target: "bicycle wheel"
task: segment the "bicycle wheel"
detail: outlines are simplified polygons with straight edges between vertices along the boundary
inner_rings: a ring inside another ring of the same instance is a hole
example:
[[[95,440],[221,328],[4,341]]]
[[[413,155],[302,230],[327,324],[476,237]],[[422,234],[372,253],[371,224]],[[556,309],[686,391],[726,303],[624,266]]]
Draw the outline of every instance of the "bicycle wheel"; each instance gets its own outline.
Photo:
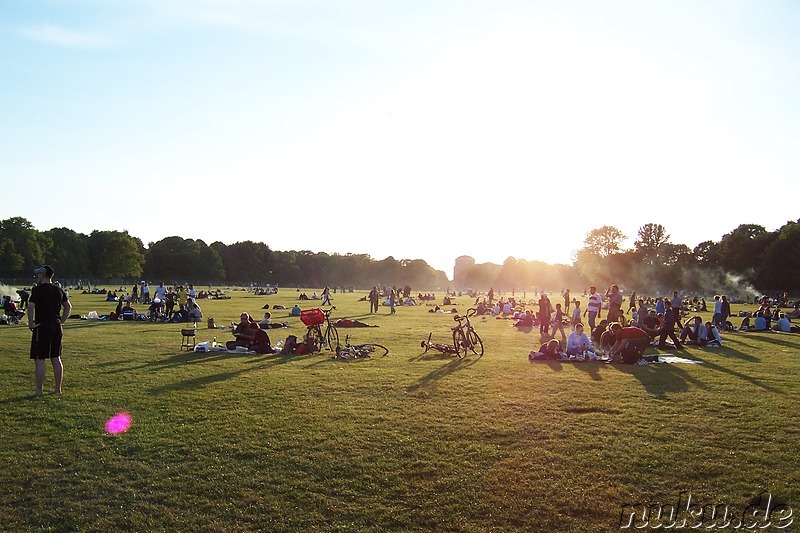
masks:
[[[378,356],[382,357],[388,354],[389,350],[382,345],[374,343],[366,343],[355,346],[357,349],[362,351],[366,353],[368,357],[373,357]]]
[[[474,354],[481,356],[484,354],[484,349],[482,341],[479,335],[473,329],[469,329],[467,334],[468,342],[469,347]]]
[[[465,358],[467,351],[467,339],[462,329],[457,329],[453,331],[453,344],[457,354],[459,358]]]
[[[335,326],[329,325],[326,330],[325,335],[325,342],[327,345],[329,350],[335,351],[337,346],[339,346],[339,337],[337,328]]]
[[[308,336],[309,334],[309,339],[313,341],[314,351],[317,352],[321,351],[323,346],[323,339],[321,331],[319,324],[309,328]]]

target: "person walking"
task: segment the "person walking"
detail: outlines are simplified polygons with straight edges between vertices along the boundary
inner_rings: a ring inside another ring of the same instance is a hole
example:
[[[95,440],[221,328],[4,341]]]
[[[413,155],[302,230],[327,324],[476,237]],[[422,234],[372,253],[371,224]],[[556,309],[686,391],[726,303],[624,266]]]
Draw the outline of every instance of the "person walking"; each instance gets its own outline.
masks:
[[[376,286],[373,286],[372,290],[369,293],[370,313],[377,313],[378,311],[379,294]]]
[[[321,305],[332,305],[332,303],[330,293],[330,289],[327,285],[323,289],[322,294],[322,298]]]
[[[62,391],[63,367],[61,360],[63,331],[63,326],[69,315],[71,308],[71,304],[66,293],[58,286],[52,283],[54,272],[51,266],[45,264],[38,268],[34,272],[38,279],[38,284],[32,288],[27,310],[28,324],[32,334],[30,357],[35,363],[35,392],[31,397],[42,397],[45,374],[45,360],[49,358],[53,368],[55,384],[53,394],[60,395]]]

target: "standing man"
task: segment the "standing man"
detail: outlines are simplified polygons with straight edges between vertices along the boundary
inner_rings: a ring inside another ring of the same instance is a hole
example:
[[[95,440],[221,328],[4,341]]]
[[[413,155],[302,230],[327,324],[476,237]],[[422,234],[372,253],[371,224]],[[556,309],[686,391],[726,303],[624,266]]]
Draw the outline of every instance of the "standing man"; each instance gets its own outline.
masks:
[[[378,291],[375,285],[369,293],[370,313],[378,313],[378,302],[379,298]]]
[[[493,304],[494,296],[494,292],[493,287],[490,287],[488,294],[488,300],[490,305]]]
[[[564,307],[565,313],[569,313],[571,301],[570,298],[570,291],[568,287],[565,291],[563,295],[564,301]]]
[[[395,314],[396,310],[395,311],[396,297],[396,290],[394,286],[389,294],[390,314]]]
[[[593,332],[596,326],[595,320],[600,318],[603,297],[596,291],[596,286],[590,286],[590,293],[588,297],[588,301],[586,311],[584,311],[584,316],[588,315],[588,321],[590,329]]]
[[[682,328],[683,326],[680,320],[681,313],[683,309],[683,303],[682,299],[679,295],[678,291],[673,291],[673,296],[670,302],[676,318],[675,320],[677,328]]]
[[[161,302],[164,302],[167,291],[167,289],[164,285],[164,284],[163,280],[155,290],[154,298],[158,298]]]
[[[55,271],[48,265],[44,265],[34,271],[38,279],[38,285],[33,287],[27,310],[28,325],[32,332],[30,358],[35,361],[35,376],[36,388],[35,393],[30,397],[42,397],[45,372],[45,360],[49,358],[53,368],[55,381],[54,394],[61,395],[63,372],[63,366],[60,358],[62,349],[63,327],[70,313],[71,305],[65,292],[51,281]]]
[[[613,284],[606,293],[606,297],[609,301],[609,306],[607,316],[608,323],[619,322],[623,315],[621,308],[623,303],[623,297],[619,290],[618,284]]]

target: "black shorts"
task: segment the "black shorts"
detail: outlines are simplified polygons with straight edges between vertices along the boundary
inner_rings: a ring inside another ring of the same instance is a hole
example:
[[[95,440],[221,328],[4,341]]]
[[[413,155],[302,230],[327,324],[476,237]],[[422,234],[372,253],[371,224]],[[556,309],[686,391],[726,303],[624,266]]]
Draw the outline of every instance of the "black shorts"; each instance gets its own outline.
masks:
[[[30,359],[40,359],[57,358],[61,356],[63,331],[62,324],[58,321],[47,323],[42,323],[32,331],[32,337],[30,355]]]

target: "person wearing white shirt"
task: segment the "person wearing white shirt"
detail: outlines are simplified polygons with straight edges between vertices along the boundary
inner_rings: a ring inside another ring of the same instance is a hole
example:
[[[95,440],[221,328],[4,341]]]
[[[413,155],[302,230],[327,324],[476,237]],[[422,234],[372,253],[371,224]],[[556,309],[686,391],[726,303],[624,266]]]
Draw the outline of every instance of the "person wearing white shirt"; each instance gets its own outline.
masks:
[[[584,332],[583,324],[579,322],[575,326],[575,330],[568,336],[566,346],[566,354],[569,355],[582,356],[586,352],[590,352],[590,358],[593,358],[594,354],[594,348],[588,336]]]
[[[591,331],[594,331],[596,325],[595,320],[601,318],[601,313],[603,297],[598,293],[595,286],[590,286],[590,294],[589,294],[587,307],[584,316],[588,315],[588,322]]]

